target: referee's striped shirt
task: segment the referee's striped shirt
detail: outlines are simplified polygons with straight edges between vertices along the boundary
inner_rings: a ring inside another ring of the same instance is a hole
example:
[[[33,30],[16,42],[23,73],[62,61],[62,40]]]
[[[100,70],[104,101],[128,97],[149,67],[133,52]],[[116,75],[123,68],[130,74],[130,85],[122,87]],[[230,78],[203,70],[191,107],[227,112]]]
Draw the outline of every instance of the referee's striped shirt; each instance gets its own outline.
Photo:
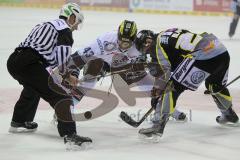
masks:
[[[73,43],[72,32],[69,27],[65,21],[61,19],[58,19],[53,21],[45,22],[34,27],[28,36],[19,46],[20,47],[30,47],[36,50],[46,61],[48,66],[52,68],[52,69],[56,67],[60,67],[60,72],[64,73],[66,69],[66,64],[70,57]]]

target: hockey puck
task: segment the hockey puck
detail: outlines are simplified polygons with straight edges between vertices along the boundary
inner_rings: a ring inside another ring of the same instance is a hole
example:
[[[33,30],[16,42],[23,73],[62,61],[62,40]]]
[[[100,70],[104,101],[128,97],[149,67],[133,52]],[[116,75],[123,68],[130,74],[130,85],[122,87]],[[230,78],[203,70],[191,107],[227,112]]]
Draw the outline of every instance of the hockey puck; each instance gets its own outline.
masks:
[[[84,114],[84,115],[86,119],[90,119],[92,117],[92,113],[90,111],[86,111]]]

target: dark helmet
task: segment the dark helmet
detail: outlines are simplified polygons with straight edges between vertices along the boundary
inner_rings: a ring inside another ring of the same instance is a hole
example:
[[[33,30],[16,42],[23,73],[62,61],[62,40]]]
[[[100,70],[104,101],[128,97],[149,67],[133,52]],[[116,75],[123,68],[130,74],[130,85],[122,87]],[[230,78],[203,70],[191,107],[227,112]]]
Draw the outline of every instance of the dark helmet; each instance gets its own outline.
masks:
[[[144,44],[146,43],[146,39],[148,38],[150,39],[154,39],[154,32],[150,30],[141,30],[137,35],[135,40],[135,44],[136,48],[139,52],[143,52]]]
[[[120,25],[118,29],[118,40],[119,40],[131,43],[132,42],[135,40],[137,32],[137,26],[135,22],[133,21],[124,20]]]

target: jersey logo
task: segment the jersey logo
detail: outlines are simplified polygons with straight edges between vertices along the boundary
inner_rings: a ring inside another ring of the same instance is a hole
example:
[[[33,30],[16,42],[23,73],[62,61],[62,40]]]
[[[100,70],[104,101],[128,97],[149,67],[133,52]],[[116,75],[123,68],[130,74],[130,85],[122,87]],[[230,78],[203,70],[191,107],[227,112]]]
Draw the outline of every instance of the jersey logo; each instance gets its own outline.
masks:
[[[68,28],[69,28],[69,27],[64,20],[60,19],[58,19],[48,22],[50,23],[54,26],[56,30],[62,30]]]
[[[100,39],[97,39],[97,43],[100,50],[101,51],[101,55],[105,54],[104,53],[104,48]]]
[[[201,84],[210,74],[207,72],[196,67],[193,67],[187,74],[184,79],[180,83],[188,88],[192,90],[197,90],[197,89]]]
[[[200,83],[204,80],[206,76],[205,72],[201,71],[197,71],[193,73],[191,77],[191,81],[195,84],[199,84]]]
[[[194,60],[189,58],[186,59],[182,62],[174,73],[173,76],[173,78],[180,82],[181,82],[181,81],[185,76],[188,72],[194,62]]]
[[[120,54],[115,54],[112,58],[112,65],[113,67],[117,67],[121,66],[126,65],[129,59],[126,55]]]
[[[111,42],[105,41],[104,42],[104,50],[107,51],[112,51],[116,49],[116,44]]]

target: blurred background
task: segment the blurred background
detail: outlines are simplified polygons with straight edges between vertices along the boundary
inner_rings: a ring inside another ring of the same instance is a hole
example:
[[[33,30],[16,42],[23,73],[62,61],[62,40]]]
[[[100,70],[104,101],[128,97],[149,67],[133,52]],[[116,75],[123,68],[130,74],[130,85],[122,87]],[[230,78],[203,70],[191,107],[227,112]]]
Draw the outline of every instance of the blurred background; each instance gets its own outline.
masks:
[[[131,107],[119,98],[119,105],[115,110],[103,117],[86,122],[78,123],[78,130],[81,135],[86,136],[90,136],[95,140],[94,149],[88,152],[63,152],[62,140],[57,138],[57,134],[56,127],[50,124],[52,119],[53,111],[49,105],[43,101],[40,103],[36,117],[36,120],[39,124],[39,131],[33,135],[12,135],[7,132],[14,106],[20,94],[22,87],[9,74],[6,67],[6,63],[9,56],[14,50],[26,37],[32,28],[37,24],[58,18],[60,9],[63,4],[67,2],[75,2],[81,5],[85,18],[83,28],[73,33],[74,39],[73,52],[96,39],[96,37],[108,31],[117,30],[120,23],[125,19],[135,21],[139,31],[142,29],[150,29],[157,32],[174,27],[188,29],[193,32],[199,33],[206,32],[214,33],[223,43],[227,47],[231,57],[229,72],[229,81],[240,75],[239,50],[240,36],[238,26],[235,35],[230,39],[228,35],[230,25],[233,15],[230,8],[232,0],[0,0],[0,107],[0,159],[5,160],[26,159],[32,159],[36,160],[53,158],[61,160],[66,159],[86,159],[90,160],[101,159],[122,159],[129,160],[136,159],[140,160],[153,159],[162,159],[166,160],[170,159],[219,160],[239,160],[240,139],[239,138],[240,131],[239,127],[230,129],[221,127],[214,121],[219,112],[211,97],[203,94],[204,88],[203,84],[198,91],[194,92],[187,91],[181,97],[178,102],[177,106],[188,114],[193,113],[193,121],[181,124],[171,123],[168,127],[166,135],[161,143],[157,144],[141,144],[137,138],[137,129],[128,126],[117,117],[121,110],[127,111],[138,118],[142,116],[149,108],[150,99],[145,98],[138,98],[135,106]],[[233,99],[233,106],[239,115],[240,111],[240,79],[229,86]],[[87,107],[95,107],[100,102],[95,99],[90,99],[85,98],[78,107],[83,110]],[[107,92],[111,81],[106,78],[100,83]],[[150,125],[145,122],[145,126]]]
[[[130,12],[158,13],[167,14],[180,14],[215,15],[227,15],[231,14],[230,10],[230,6],[231,0],[0,0],[0,6],[15,6],[34,7],[55,8],[59,8],[63,4],[67,2],[74,2],[80,4],[83,10],[100,10]]]

